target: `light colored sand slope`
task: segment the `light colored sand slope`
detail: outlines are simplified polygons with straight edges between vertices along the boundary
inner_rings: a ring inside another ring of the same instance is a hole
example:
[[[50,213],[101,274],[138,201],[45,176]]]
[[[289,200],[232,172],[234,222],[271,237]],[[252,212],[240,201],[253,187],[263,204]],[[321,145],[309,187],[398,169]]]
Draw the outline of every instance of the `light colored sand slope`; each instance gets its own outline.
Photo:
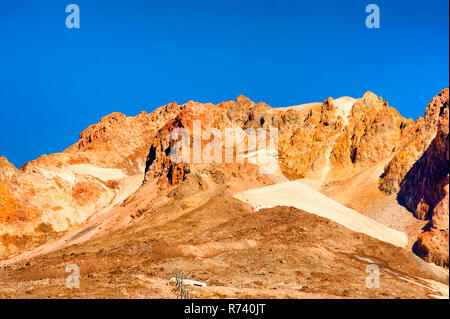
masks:
[[[249,163],[252,163],[256,165],[260,168],[260,173],[265,174],[274,175],[280,177],[284,182],[289,180],[284,176],[282,171],[278,163],[278,152],[274,150],[254,150],[247,153],[248,154],[240,155],[244,158],[247,158]]]
[[[238,193],[234,195],[235,198],[248,203],[257,211],[263,208],[270,208],[278,206],[292,206],[310,213],[326,218],[330,219],[346,227],[351,230],[369,235],[382,241],[387,242],[399,247],[406,247],[408,241],[408,237],[405,233],[394,230],[383,225],[329,198],[299,181],[290,181]]]

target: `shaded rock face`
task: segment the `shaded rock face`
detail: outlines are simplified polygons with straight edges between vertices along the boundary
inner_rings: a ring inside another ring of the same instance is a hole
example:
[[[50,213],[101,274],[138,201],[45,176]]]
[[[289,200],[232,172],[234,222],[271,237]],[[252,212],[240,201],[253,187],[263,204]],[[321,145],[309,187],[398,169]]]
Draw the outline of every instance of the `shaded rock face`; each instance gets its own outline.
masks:
[[[406,175],[400,186],[399,196],[407,208],[414,212],[415,217],[422,220],[430,219],[435,208],[446,195],[445,187],[448,183],[448,168],[449,164],[448,157],[448,132],[446,135],[443,131],[439,131],[436,137],[422,156],[412,167]]]
[[[14,174],[17,170],[14,166],[14,165],[9,162],[4,156],[0,157],[0,181],[6,180],[8,178]]]
[[[420,235],[416,245],[416,250],[418,254],[426,260],[448,268],[449,264],[449,132],[448,109],[448,101],[441,104],[446,107],[439,108],[437,113],[440,117],[437,123],[438,129],[436,136],[420,158],[412,167],[406,175],[400,186],[400,191],[398,195],[400,199],[408,209],[412,211],[416,218],[424,220],[430,220],[429,229]]]
[[[405,132],[395,149],[395,155],[385,168],[385,171],[379,182],[379,189],[387,194],[396,194],[400,189],[400,184],[413,165],[422,155],[436,135],[439,125],[440,120],[448,110],[449,93],[449,89],[445,89],[435,96],[427,106],[424,118],[419,118],[416,123],[405,128]]]

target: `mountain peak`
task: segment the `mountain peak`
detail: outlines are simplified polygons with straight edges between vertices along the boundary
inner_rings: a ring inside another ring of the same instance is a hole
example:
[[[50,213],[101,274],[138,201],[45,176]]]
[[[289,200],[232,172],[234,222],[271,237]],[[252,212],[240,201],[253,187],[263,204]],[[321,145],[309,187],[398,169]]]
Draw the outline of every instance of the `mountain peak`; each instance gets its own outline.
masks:
[[[243,104],[251,104],[253,103],[251,99],[241,94],[241,95],[238,96],[235,100],[236,103]]]

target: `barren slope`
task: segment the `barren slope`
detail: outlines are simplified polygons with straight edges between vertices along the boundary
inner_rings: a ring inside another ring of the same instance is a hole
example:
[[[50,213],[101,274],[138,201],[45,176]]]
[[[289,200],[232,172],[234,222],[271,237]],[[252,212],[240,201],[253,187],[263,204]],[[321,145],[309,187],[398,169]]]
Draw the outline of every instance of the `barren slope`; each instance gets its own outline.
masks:
[[[290,181],[260,188],[250,190],[235,194],[234,197],[238,199],[246,202],[253,206],[257,211],[263,208],[270,208],[278,206],[292,206],[316,215],[330,219],[354,231],[363,233],[378,239],[392,244],[399,247],[406,247],[408,240],[406,234],[389,228],[347,207],[327,197],[313,189],[298,181]]]
[[[103,298],[177,298],[167,282],[175,269],[180,269],[186,278],[207,282],[208,287],[204,288],[195,287],[192,295],[196,298],[429,298],[448,297],[448,277],[439,276],[421,266],[412,254],[405,250],[362,234],[354,232],[330,220],[292,208],[282,207],[261,210],[254,214],[241,202],[227,196],[212,199],[196,209],[179,213],[168,206],[149,215],[136,224],[102,238],[79,245],[72,246],[26,263],[14,265],[0,272],[0,297]],[[80,289],[65,288],[66,264],[78,264],[81,269]],[[367,269],[368,264],[377,264],[380,270],[380,287],[374,289],[366,287]],[[168,215],[173,218],[161,218]]]

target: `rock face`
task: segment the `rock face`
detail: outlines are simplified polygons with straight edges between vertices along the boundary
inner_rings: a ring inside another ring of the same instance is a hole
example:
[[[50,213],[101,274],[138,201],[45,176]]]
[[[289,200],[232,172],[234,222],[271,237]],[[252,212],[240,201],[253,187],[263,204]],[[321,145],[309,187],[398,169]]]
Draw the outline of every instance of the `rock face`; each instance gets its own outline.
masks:
[[[411,125],[405,129],[405,133],[395,149],[395,155],[386,167],[378,187],[387,194],[396,194],[400,189],[400,184],[403,179],[412,166],[422,155],[436,135],[440,119],[445,112],[444,110],[448,109],[449,89],[445,89],[435,96],[427,106],[424,118],[419,118],[414,125]]]
[[[363,97],[357,100],[346,97],[334,100],[330,98],[325,101],[320,108],[316,107],[312,108],[304,119],[289,137],[283,139],[281,146],[281,155],[284,160],[285,167],[293,173],[298,178],[312,178],[324,181],[332,181],[346,179],[366,168],[370,167],[386,157],[390,156],[407,128],[413,124],[412,120],[407,120],[380,98],[368,91]]]
[[[185,180],[185,176],[190,171],[189,164],[193,159],[193,152],[192,147],[194,143],[193,139],[194,121],[199,121],[199,128],[202,132],[212,127],[216,126],[219,115],[225,111],[229,103],[225,102],[218,105],[214,105],[210,103],[203,104],[190,101],[180,107],[180,111],[176,117],[166,123],[157,133],[148,153],[146,164],[145,178],[144,182],[152,179],[157,178],[159,184],[163,184],[167,182],[171,185],[175,185],[180,183]],[[171,158],[170,153],[175,144],[183,136],[187,137],[186,146],[189,153],[188,158],[175,163]],[[172,132],[179,132],[178,138],[171,138]],[[183,135],[182,130],[188,135]]]
[[[421,157],[414,164],[405,177],[400,186],[399,196],[409,210],[411,210],[417,218],[424,220],[430,220],[428,230],[421,234],[417,242],[416,249],[417,253],[426,260],[448,268],[449,264],[449,125],[448,92],[442,91],[438,98],[447,95],[447,100],[431,104],[435,106],[432,110],[435,117],[439,117],[436,125],[438,129],[436,136]]]

